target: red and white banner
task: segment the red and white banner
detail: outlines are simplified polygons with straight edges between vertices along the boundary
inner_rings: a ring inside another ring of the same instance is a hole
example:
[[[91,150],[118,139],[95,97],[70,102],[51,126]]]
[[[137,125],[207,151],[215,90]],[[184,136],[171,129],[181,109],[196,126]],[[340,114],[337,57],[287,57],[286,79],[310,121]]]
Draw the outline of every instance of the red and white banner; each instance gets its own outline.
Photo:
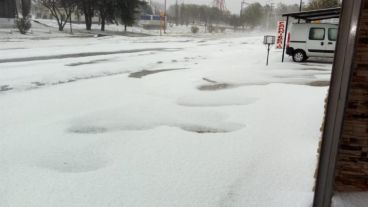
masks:
[[[276,48],[279,49],[283,49],[284,33],[285,33],[286,21],[278,21],[277,24],[277,31]]]

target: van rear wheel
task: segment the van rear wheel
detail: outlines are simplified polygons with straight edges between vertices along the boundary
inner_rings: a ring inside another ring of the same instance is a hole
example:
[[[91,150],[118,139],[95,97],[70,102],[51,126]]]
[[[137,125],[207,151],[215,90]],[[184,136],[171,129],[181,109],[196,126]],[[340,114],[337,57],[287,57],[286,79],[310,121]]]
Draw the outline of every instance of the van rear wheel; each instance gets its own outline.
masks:
[[[296,62],[302,62],[308,59],[307,58],[307,57],[304,51],[300,50],[296,50],[293,55],[293,61]]]

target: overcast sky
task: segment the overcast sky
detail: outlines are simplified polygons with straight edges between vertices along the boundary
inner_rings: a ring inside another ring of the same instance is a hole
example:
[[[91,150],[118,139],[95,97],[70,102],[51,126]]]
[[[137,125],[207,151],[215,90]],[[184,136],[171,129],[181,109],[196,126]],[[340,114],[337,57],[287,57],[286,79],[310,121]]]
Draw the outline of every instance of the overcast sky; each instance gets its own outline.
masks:
[[[240,11],[240,7],[242,0],[225,0],[227,8],[233,13],[239,13]],[[179,3],[185,2],[186,3],[205,4],[210,6],[213,1],[214,0],[178,0]],[[271,2],[275,3],[279,3],[280,2],[288,4],[295,3],[300,3],[300,0],[274,0]],[[252,3],[257,2],[261,3],[262,4],[266,4],[264,3],[269,2],[272,0],[246,0],[246,2]],[[176,0],[167,0],[168,4],[175,4]],[[164,0],[155,0],[156,2],[160,2],[160,1],[164,2]],[[303,0],[303,2],[307,2],[310,0]]]

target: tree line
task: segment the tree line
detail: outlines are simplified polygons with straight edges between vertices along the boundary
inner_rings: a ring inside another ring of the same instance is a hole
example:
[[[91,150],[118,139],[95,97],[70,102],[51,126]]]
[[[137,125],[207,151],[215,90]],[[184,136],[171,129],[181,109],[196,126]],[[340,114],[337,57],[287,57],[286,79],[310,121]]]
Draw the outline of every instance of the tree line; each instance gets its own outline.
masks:
[[[238,17],[233,15],[231,25],[236,26],[240,26],[253,28],[259,26],[269,29],[273,29],[272,26],[276,26],[275,22],[283,19],[281,15],[285,13],[298,12],[301,8],[303,11],[309,10],[313,10],[330,8],[337,7],[341,6],[340,0],[311,0],[309,3],[302,5],[302,8],[297,4],[292,4],[288,5],[283,3],[279,3],[274,7],[271,5],[265,5],[263,6],[259,3],[254,3],[249,5],[241,11],[241,13]]]
[[[65,26],[68,22],[72,23],[72,15],[75,14],[78,16],[83,15],[87,31],[91,30],[93,17],[98,17],[101,27],[104,32],[106,23],[124,24],[126,32],[127,26],[132,26],[137,19],[140,12],[147,14],[153,14],[162,9],[157,2],[156,8],[154,2],[152,7],[148,5],[145,0],[32,0],[36,4],[41,5],[48,9],[50,13],[56,20],[60,31],[63,31]],[[169,7],[167,14],[169,21],[177,25],[183,25],[203,23],[208,26],[215,24],[227,24],[233,26],[235,29],[239,27],[247,28],[251,29],[258,26],[273,29],[276,21],[282,19],[280,14],[299,11],[299,5],[296,4],[288,5],[280,3],[275,6],[269,5],[262,5],[259,3],[253,3],[242,9],[239,15],[231,14],[227,11],[222,11],[217,8],[204,5],[190,4],[176,4]],[[21,12],[22,16],[17,18],[16,24],[22,33],[26,33],[31,26],[30,19],[30,0],[20,0]],[[341,5],[341,0],[312,0],[307,4],[303,6],[303,10],[310,10],[337,7]]]
[[[312,10],[328,8],[338,7],[341,6],[341,0],[311,0],[307,6],[306,10]]]
[[[146,2],[142,0],[36,0],[36,2],[42,5],[48,9],[51,14],[56,20],[58,25],[59,31],[63,31],[65,26],[68,22],[72,23],[72,15],[75,14],[84,16],[84,21],[86,26],[86,30],[91,30],[93,21],[93,17],[99,17],[101,27],[101,31],[105,31],[105,27],[106,23],[122,23],[125,27],[125,31],[127,30],[127,26],[132,26],[135,22],[141,10],[148,9]]]
[[[281,14],[285,13],[290,12],[298,11],[299,6],[295,4],[291,5],[288,5],[280,3],[274,8],[269,5],[262,5],[259,3],[253,3],[244,8],[238,15],[229,13],[228,11],[222,11],[217,8],[204,5],[190,4],[173,5],[169,8],[168,13],[169,19],[171,23],[178,25],[199,24],[203,24],[209,26],[215,24],[224,24],[234,26],[234,28],[240,27],[249,28],[251,29],[258,26],[266,26],[267,23],[274,22],[281,18]]]
[[[271,5],[262,5],[259,3],[253,3],[248,5],[248,6],[241,10],[240,15],[232,15],[229,20],[230,25],[234,26],[234,28],[239,27],[243,27],[253,28],[258,26],[269,29],[273,29],[277,20],[283,20],[282,14],[294,12],[298,12],[301,8],[303,11],[309,10],[313,10],[331,8],[337,7],[341,6],[341,0],[311,0],[309,3],[302,5],[302,8],[297,4],[292,4],[288,5],[283,3],[279,3],[275,6]]]
[[[177,25],[186,25],[200,22],[209,25],[213,24],[226,23],[228,22],[228,18],[231,14],[227,11],[222,11],[215,7],[210,7],[205,5],[189,4],[177,4],[169,7],[167,14],[171,23],[175,23]]]

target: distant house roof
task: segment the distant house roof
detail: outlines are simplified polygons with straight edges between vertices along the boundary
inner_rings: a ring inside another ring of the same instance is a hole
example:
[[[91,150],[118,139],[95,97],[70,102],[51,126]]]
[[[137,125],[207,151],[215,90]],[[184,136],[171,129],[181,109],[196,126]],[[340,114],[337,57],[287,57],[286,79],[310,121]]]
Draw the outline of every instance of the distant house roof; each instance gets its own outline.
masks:
[[[298,19],[302,19],[307,21],[311,21],[328,19],[339,18],[341,13],[341,8],[339,7],[337,8],[324,9],[318,10],[314,10],[301,12],[287,13],[282,15],[282,16],[287,17],[292,17]]]

